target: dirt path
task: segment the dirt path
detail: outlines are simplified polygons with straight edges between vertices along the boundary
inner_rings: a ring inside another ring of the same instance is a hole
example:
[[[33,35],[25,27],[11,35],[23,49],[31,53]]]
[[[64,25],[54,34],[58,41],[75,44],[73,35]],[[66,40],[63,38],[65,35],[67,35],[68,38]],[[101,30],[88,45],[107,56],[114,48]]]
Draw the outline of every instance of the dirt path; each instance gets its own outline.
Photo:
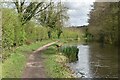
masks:
[[[42,51],[46,49],[51,45],[56,43],[57,42],[58,42],[57,40],[56,42],[53,42],[43,46],[44,47],[41,47],[35,51],[30,55],[26,64],[25,69],[23,73],[22,78],[46,78],[45,72],[43,64],[43,58],[41,56]]]

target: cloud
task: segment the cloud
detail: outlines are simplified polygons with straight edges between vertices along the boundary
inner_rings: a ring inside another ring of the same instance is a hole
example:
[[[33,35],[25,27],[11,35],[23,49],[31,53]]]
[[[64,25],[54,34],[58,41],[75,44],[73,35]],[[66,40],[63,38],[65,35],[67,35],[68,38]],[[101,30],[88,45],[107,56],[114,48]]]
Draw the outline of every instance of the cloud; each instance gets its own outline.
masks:
[[[91,5],[93,5],[93,2],[95,2],[95,0],[52,0],[56,2],[62,1],[65,6],[69,8],[68,11],[69,18],[70,18],[68,22],[69,25],[80,26],[89,24],[88,23],[88,19],[89,19],[88,15],[92,8]]]
[[[70,1],[67,0],[67,2],[64,2],[65,6],[69,8],[68,13],[68,14],[70,18],[68,22],[70,25],[78,26],[87,25],[88,25],[88,21],[89,17],[88,15],[91,9],[92,9],[91,5],[93,5],[94,0],[83,0],[85,1],[81,0],[73,0],[75,1],[71,0],[73,1],[68,0]]]

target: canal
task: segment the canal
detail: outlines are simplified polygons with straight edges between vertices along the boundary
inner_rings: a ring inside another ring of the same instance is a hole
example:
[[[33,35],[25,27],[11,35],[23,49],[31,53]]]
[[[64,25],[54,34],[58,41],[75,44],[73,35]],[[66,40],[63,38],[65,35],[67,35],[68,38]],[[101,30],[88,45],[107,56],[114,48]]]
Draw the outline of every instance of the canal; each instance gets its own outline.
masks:
[[[113,46],[112,46],[105,44],[102,48],[101,45],[98,43],[92,43],[88,45],[84,45],[78,44],[77,48],[79,48],[78,59],[78,61],[70,63],[69,64],[70,68],[76,73],[73,74],[77,77],[90,78],[118,78],[118,48]]]

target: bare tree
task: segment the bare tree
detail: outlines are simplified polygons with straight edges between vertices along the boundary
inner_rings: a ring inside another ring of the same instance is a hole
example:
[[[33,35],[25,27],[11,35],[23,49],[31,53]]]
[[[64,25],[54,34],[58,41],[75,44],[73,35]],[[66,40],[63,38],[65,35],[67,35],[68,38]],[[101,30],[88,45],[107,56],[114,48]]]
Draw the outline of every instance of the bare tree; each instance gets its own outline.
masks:
[[[47,9],[48,5],[49,6],[51,5],[44,2],[27,2],[24,0],[16,0],[12,3],[14,3],[18,13],[19,13],[21,22],[22,22],[22,26],[23,25],[27,22],[30,21],[32,17],[33,17],[37,14],[46,9]]]

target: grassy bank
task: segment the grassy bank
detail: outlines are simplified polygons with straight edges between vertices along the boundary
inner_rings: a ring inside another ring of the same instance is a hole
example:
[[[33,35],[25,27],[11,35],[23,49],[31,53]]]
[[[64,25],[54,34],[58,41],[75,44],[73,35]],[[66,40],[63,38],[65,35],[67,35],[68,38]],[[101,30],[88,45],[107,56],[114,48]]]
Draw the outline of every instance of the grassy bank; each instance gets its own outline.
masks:
[[[32,45],[24,45],[17,48],[16,48],[14,52],[10,52],[10,54],[11,54],[9,58],[6,59],[8,60],[5,60],[2,64],[2,77],[5,78],[20,78],[22,74],[25,64],[27,60],[27,56],[28,58],[27,54],[28,55],[33,51],[42,46],[50,42],[52,42],[52,40],[45,40],[40,42],[39,42],[31,44]]]
[[[65,65],[68,60],[67,58],[59,53],[55,47],[52,46],[46,50],[42,55],[45,59],[44,62],[45,69],[47,73],[47,77],[54,78],[72,78],[73,77],[71,73],[72,73],[66,65],[65,67]]]
[[[31,52],[42,46],[50,42],[57,41],[55,40],[43,40],[43,41],[35,43],[29,45],[25,45],[18,47],[13,51],[9,52],[10,51],[6,51],[3,53],[7,53],[11,54],[10,57],[7,58],[2,64],[2,77],[5,78],[20,78],[23,72],[25,64],[26,64],[28,56],[29,56],[29,54],[33,53]],[[68,67],[65,66],[66,61],[68,61],[68,59],[66,57],[59,53],[55,45],[54,45],[50,47],[45,51],[44,50],[43,57],[45,57],[44,64],[47,74],[48,77],[55,78],[71,78],[72,76],[71,72]],[[60,40],[60,44],[61,42],[66,44],[66,43],[70,42],[67,40],[62,40],[64,39]]]

